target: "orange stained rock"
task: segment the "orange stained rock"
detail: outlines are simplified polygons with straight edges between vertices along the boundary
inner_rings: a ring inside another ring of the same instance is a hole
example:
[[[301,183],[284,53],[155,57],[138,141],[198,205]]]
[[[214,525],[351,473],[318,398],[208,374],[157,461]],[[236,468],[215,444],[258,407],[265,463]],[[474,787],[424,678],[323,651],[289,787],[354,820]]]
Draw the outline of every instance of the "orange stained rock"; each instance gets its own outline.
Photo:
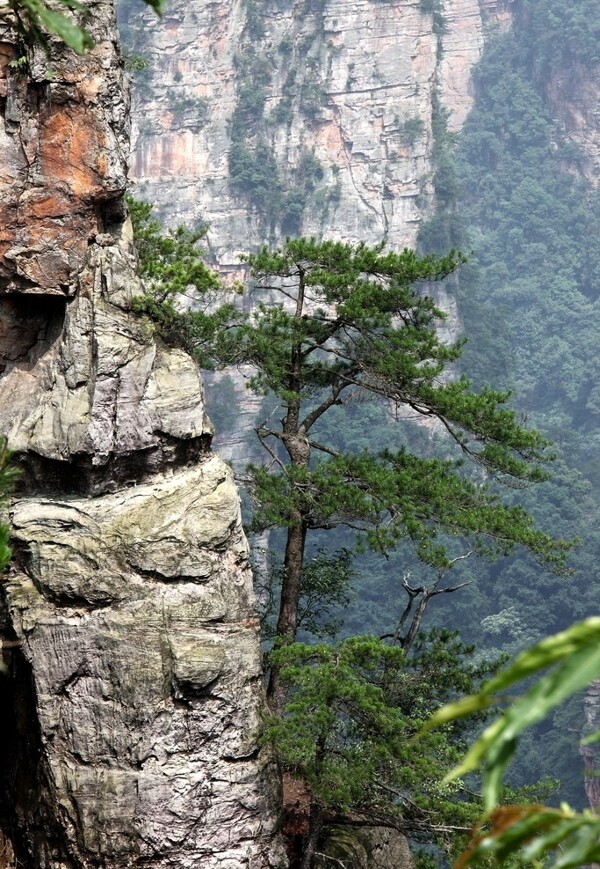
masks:
[[[32,218],[38,219],[45,218],[56,218],[68,215],[73,211],[73,203],[71,199],[57,191],[49,191],[47,187],[28,191],[22,196],[19,204],[21,215],[20,223],[24,223],[22,213],[24,207],[26,213],[25,220],[27,221]]]
[[[341,130],[337,123],[329,123],[322,127],[317,131],[316,140],[326,151],[333,163],[338,163],[345,150]]]
[[[97,196],[102,190],[107,168],[106,157],[106,142],[104,137],[96,126],[90,122],[89,112],[79,106],[58,106],[42,124],[40,130],[40,166],[43,174],[49,181],[64,185],[71,195],[82,200],[88,200]]]

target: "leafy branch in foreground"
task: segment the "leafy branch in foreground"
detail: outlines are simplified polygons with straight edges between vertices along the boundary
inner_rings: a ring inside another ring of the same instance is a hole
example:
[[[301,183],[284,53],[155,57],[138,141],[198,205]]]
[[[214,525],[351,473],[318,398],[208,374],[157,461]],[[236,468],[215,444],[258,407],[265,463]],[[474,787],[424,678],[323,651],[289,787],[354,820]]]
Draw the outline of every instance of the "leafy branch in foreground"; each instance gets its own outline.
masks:
[[[479,864],[493,857],[498,866],[510,857],[516,857],[528,865],[548,867],[552,869],[568,869],[600,860],[600,817],[590,812],[577,813],[564,804],[560,809],[519,805],[498,808],[503,774],[514,755],[518,739],[525,729],[544,718],[555,706],[600,676],[600,617],[594,617],[575,624],[565,631],[547,638],[519,655],[510,666],[486,683],[479,692],[445,706],[433,715],[424,729],[424,733],[473,713],[478,713],[503,700],[501,692],[536,675],[540,675],[537,681],[490,725],[473,745],[461,763],[445,777],[444,781],[450,782],[483,766],[483,793],[486,811],[471,845],[457,863],[457,867]],[[587,742],[600,738],[598,733],[587,737]]]
[[[55,0],[50,4],[40,0],[8,0],[8,8],[15,17],[19,33],[27,43],[40,45],[49,48],[49,34],[55,35],[70,48],[81,54],[93,47],[94,43],[92,38],[85,28],[75,23],[64,13],[68,11],[74,12],[85,18],[90,13],[85,5],[75,0]],[[166,0],[142,0],[160,16],[166,8]]]

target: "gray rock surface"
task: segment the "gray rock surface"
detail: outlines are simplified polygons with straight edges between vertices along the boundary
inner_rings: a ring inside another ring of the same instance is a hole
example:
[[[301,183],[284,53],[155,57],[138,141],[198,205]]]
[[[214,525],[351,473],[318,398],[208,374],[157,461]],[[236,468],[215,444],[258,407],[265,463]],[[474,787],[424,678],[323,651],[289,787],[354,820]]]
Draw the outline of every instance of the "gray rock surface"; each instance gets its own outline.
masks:
[[[9,865],[25,869],[167,869],[269,869],[287,865],[278,834],[278,783],[272,759],[258,741],[263,695],[258,627],[237,492],[229,469],[210,449],[212,427],[205,413],[202,383],[194,363],[180,351],[165,346],[130,308],[140,286],[134,275],[130,233],[122,205],[128,145],[126,97],[110,2],[94,3],[90,23],[97,45],[83,60],[55,45],[49,58],[37,49],[26,51],[27,66],[9,65],[23,50],[5,17],[0,31],[0,159],[5,170],[0,176],[0,424],[23,468],[21,489],[11,509],[15,557],[0,587],[0,638],[4,664],[0,672],[0,848]]]
[[[257,747],[261,702],[261,663],[245,541],[240,525],[238,496],[228,468],[214,455],[196,465],[113,494],[87,498],[24,498],[15,504],[12,515],[18,558],[4,586],[12,628],[33,674],[42,754],[52,788],[48,795],[74,865],[130,866],[132,857],[151,867],[234,867],[284,865],[269,842],[275,831],[276,810],[269,757]],[[42,846],[38,859],[49,859]]]
[[[453,130],[461,127],[472,102],[471,71],[482,52],[485,26],[507,18],[513,0],[443,0],[443,29],[420,0],[337,0],[254,3],[250,0],[171,0],[167,28],[153,28],[148,13],[136,18],[129,0],[117,0],[126,9],[128,34],[149,64],[137,89],[134,84],[132,178],[139,183],[140,196],[158,205],[171,223],[204,219],[208,224],[211,250],[223,271],[239,272],[239,254],[282,235],[277,222],[277,202],[273,202],[272,221],[232,186],[229,159],[233,143],[231,119],[252,76],[248,71],[254,59],[264,66],[264,107],[254,110],[261,120],[249,124],[245,143],[251,151],[260,142],[266,146],[287,189],[302,187],[300,165],[309,155],[321,169],[306,197],[297,233],[374,244],[385,238],[392,247],[414,246],[419,226],[433,208],[432,166],[434,98],[436,91]]]
[[[580,751],[584,764],[584,784],[586,796],[591,809],[596,812],[600,811],[600,751],[597,742],[586,745],[580,745]],[[584,699],[584,722],[582,735],[587,736],[600,730],[600,680],[596,680],[588,687]]]

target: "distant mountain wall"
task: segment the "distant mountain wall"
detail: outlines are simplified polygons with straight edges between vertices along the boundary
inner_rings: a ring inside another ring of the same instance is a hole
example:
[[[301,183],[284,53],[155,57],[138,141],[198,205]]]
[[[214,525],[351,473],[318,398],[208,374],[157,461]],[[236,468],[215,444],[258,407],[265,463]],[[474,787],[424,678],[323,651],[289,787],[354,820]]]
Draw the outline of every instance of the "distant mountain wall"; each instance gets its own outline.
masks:
[[[303,0],[299,2],[242,0],[219,2],[172,0],[163,27],[156,28],[149,15],[133,17],[129,0],[120,3],[125,41],[149,63],[134,87],[132,176],[138,195],[158,205],[169,222],[203,220],[210,224],[209,241],[216,260],[226,271],[239,269],[239,253],[288,234],[316,234],[353,242],[385,240],[394,247],[414,246],[420,224],[434,205],[432,153],[436,112],[448,111],[450,128],[458,129],[471,105],[470,70],[481,54],[485,27],[508,15],[510,4],[469,0],[378,0]]]

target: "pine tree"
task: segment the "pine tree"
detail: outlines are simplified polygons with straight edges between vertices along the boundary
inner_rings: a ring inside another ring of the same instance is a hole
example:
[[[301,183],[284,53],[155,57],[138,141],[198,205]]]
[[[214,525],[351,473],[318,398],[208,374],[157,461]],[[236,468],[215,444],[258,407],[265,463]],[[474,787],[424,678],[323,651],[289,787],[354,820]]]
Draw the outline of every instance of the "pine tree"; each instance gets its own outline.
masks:
[[[345,525],[364,535],[369,545],[384,553],[404,538],[413,542],[420,558],[441,570],[452,562],[446,534],[460,537],[472,550],[494,554],[508,554],[516,544],[526,547],[544,564],[560,569],[568,545],[536,529],[532,519],[520,506],[509,506],[499,499],[497,482],[517,488],[545,478],[541,464],[549,458],[545,439],[523,425],[506,405],[509,394],[489,389],[474,393],[466,377],[452,376],[464,342],[445,344],[435,330],[444,315],[425,291],[429,282],[449,276],[465,259],[459,254],[419,257],[414,251],[386,252],[383,245],[372,247],[311,239],[290,239],[280,248],[248,256],[256,301],[248,315],[231,307],[187,313],[187,345],[205,367],[250,364],[254,372],[247,385],[257,393],[276,397],[282,417],[275,411],[256,430],[270,463],[251,468],[258,524],[285,529],[286,539],[277,634],[281,642],[292,643],[296,635],[308,533]],[[405,411],[435,423],[447,435],[447,458],[422,458],[405,449],[346,454],[318,440],[318,422],[331,408],[366,396],[384,400],[402,416]],[[272,670],[269,692],[279,708],[284,698],[276,667]]]

